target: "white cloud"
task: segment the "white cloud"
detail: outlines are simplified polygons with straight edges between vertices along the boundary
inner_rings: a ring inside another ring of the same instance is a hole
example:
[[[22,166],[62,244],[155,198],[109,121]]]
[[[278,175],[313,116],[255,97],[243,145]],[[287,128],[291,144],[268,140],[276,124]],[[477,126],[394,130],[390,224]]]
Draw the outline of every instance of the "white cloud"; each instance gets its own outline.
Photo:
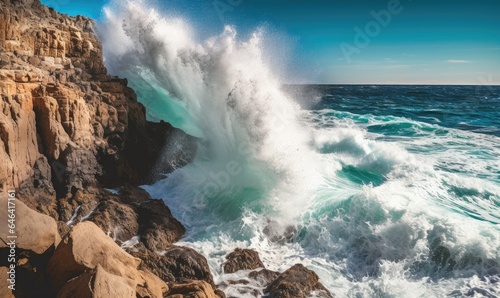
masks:
[[[446,60],[447,63],[458,64],[466,63],[470,63],[473,61],[467,60]]]

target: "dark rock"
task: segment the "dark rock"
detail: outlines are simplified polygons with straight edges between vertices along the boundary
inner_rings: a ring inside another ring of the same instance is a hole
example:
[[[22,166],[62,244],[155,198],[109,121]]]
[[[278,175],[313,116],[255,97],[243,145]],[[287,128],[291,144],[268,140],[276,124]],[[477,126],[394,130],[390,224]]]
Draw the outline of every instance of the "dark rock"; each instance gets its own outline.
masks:
[[[93,211],[86,219],[93,222],[116,241],[120,243],[128,240],[137,235],[139,231],[138,217],[136,211],[131,206],[112,200],[102,200]]]
[[[225,273],[233,273],[240,270],[251,270],[259,268],[265,268],[258,254],[255,250],[248,249],[244,249],[236,248],[235,250],[226,256],[227,261],[223,264],[223,268]]]
[[[315,291],[316,297],[332,298],[333,297],[327,289],[319,282],[319,278],[314,271],[312,271],[300,264],[296,264],[281,274],[266,288],[264,292],[267,293],[269,298],[305,298],[310,297],[311,293]]]
[[[257,281],[261,286],[266,287],[279,276],[279,272],[272,271],[267,269],[263,269],[259,271],[253,271],[249,273],[249,278],[251,278]]]
[[[214,281],[206,258],[191,248],[179,246],[170,246],[164,253],[160,254],[148,250],[141,244],[140,244],[132,249],[126,249],[130,254],[143,260],[138,269],[147,269],[159,276],[163,280],[169,282],[181,282],[187,280],[203,280],[214,286]]]
[[[185,232],[185,229],[179,221],[173,217],[169,209],[162,200],[151,200],[141,203],[137,210],[139,217],[139,233],[141,236],[141,240],[147,248],[153,251],[161,251],[165,249],[175,242],[181,239]]]
[[[125,248],[128,253],[137,258],[141,259],[141,264],[139,265],[139,269],[144,270],[148,270],[152,272],[158,276],[163,280],[167,282],[172,282],[176,280],[176,278],[170,269],[171,267],[169,262],[164,262],[163,257],[157,253],[150,251],[146,249],[143,243],[140,243],[135,246],[131,248]]]
[[[165,252],[161,258],[164,266],[167,267],[177,282],[181,282],[185,280],[201,280],[205,281],[211,285],[214,286],[213,278],[206,258],[195,250],[187,247],[175,246],[170,246]]]

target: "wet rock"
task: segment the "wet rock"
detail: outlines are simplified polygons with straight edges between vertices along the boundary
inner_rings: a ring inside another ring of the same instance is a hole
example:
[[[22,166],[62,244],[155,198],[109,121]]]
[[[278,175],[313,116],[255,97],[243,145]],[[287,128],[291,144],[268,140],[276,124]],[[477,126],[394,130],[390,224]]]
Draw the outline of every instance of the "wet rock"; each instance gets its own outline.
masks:
[[[312,271],[300,264],[296,264],[278,276],[264,291],[268,296],[270,298],[309,298],[314,291],[315,297],[320,297],[329,298],[333,297],[327,289],[319,282],[319,278],[314,271]]]
[[[255,250],[247,249],[236,248],[235,250],[226,256],[227,261],[223,264],[223,268],[225,273],[233,273],[240,270],[251,270],[259,268],[264,268],[264,265],[260,259],[259,255]]]
[[[272,271],[267,269],[263,269],[258,271],[253,271],[249,273],[249,278],[251,278],[257,281],[261,286],[266,287],[279,276],[279,272]]]
[[[179,221],[173,217],[169,209],[162,200],[150,200],[140,204],[137,210],[139,217],[139,233],[141,236],[141,240],[147,248],[153,251],[162,251],[177,241],[181,239],[185,232],[185,229]]]
[[[130,239],[138,234],[139,230],[138,217],[136,211],[131,206],[117,202],[113,200],[102,200],[88,217],[86,220],[91,221],[101,228],[106,233],[112,237],[116,241],[120,243]]]

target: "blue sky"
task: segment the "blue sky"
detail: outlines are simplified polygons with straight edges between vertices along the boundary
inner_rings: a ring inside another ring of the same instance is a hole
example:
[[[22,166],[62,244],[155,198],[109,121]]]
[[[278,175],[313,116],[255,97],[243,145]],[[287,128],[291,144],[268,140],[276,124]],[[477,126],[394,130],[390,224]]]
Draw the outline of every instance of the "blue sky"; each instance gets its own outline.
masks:
[[[199,35],[200,39],[220,32],[225,24],[233,24],[243,36],[262,26],[266,28],[270,40],[282,53],[269,58],[286,65],[285,78],[288,82],[321,83],[377,84],[500,84],[500,0],[457,1],[447,0],[336,0],[315,0],[299,1],[287,0],[155,0],[155,5],[168,12],[180,15],[189,20]],[[101,18],[101,8],[108,1],[96,0],[79,1],[63,0],[41,0],[46,4],[64,13],[86,15],[96,19]]]

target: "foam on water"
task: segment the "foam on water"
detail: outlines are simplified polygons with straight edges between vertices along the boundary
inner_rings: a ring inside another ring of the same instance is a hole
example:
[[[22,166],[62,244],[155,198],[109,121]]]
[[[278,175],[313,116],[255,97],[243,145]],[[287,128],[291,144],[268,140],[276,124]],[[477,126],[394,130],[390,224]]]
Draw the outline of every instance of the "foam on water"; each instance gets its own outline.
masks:
[[[304,111],[283,90],[265,61],[261,41],[264,32],[258,30],[247,40],[240,40],[234,27],[226,27],[221,34],[201,42],[194,38],[189,25],[182,19],[164,14],[141,1],[117,1],[106,9],[106,21],[100,26],[107,66],[112,73],[128,77],[142,101],[147,103],[151,118],[173,120],[177,126],[202,138],[195,161],[152,186],[145,187],[153,196],[163,198],[189,231],[181,244],[196,248],[207,257],[216,280],[231,295],[251,298],[250,290],[262,291],[263,284],[231,285],[224,281],[247,278],[248,272],[226,275],[221,270],[224,256],[236,247],[250,247],[256,249],[269,269],[282,271],[299,262],[316,271],[324,285],[339,297],[424,297],[452,295],[499,295],[500,249],[499,211],[500,207],[500,150],[497,136],[486,136],[411,120],[403,117],[364,115],[332,110]]]

